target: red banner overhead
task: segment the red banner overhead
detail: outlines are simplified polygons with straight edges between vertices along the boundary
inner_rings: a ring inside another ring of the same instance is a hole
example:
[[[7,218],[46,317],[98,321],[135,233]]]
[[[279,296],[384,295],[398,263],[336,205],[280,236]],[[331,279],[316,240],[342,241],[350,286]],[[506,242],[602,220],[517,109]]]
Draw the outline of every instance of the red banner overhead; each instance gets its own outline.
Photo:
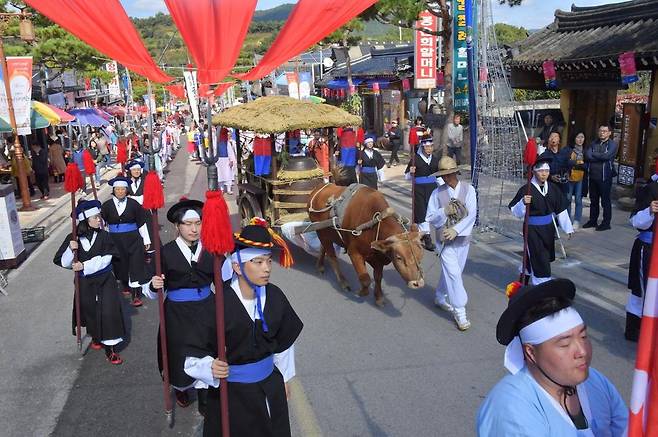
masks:
[[[175,85],[170,85],[165,87],[172,95],[180,99],[185,99],[186,95],[184,87],[184,85],[180,84],[173,84]]]
[[[211,84],[218,83],[227,76],[233,67],[238,57],[258,0],[221,1],[217,0],[165,0],[173,20],[198,68],[198,81],[203,84]]]
[[[232,82],[222,82],[224,83],[219,83],[216,87],[213,93],[214,96],[220,96],[224,94],[230,87],[234,85],[234,83]]]
[[[118,0],[89,1],[85,0],[26,0],[27,4],[102,53],[138,74],[158,83],[168,82],[173,79],[158,68],[143,43],[137,31]]]
[[[280,65],[288,61],[336,30],[375,3],[378,0],[299,0],[273,44],[256,67],[246,73],[233,75],[242,80],[255,80],[264,77]]]

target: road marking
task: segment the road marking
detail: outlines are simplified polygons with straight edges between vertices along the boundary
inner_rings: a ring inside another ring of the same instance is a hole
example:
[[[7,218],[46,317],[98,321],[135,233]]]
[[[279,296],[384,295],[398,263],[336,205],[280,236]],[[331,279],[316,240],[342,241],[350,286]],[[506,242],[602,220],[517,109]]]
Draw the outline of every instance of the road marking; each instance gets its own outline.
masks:
[[[309,436],[318,437],[323,436],[309,400],[305,393],[299,378],[294,378],[289,382],[290,394],[289,403],[299,424],[302,436]]]

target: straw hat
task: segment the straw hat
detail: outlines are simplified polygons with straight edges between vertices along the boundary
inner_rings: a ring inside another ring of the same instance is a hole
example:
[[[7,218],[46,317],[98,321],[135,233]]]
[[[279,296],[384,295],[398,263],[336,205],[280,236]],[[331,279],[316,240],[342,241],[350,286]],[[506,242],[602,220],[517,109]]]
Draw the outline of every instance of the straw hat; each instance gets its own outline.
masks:
[[[456,163],[454,159],[448,156],[445,156],[440,159],[438,167],[440,170],[433,174],[435,176],[442,176],[454,173],[458,173],[460,170]]]

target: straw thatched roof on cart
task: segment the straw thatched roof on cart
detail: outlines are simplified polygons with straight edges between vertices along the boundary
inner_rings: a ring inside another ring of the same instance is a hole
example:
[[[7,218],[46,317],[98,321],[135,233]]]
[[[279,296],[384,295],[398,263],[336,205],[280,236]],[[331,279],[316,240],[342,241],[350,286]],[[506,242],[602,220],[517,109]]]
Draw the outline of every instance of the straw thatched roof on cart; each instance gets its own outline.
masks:
[[[330,127],[360,126],[362,122],[361,118],[332,105],[299,100],[284,96],[267,96],[248,103],[232,107],[213,117],[212,122],[216,125],[265,134],[281,133],[301,129],[312,129]]]

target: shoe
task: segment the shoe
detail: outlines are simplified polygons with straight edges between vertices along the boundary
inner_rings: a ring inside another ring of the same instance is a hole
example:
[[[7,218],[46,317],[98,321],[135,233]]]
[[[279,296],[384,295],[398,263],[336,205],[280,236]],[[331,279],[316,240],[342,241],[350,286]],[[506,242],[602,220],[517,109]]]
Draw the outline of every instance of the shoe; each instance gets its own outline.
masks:
[[[603,223],[599,225],[594,229],[597,231],[601,231],[610,230],[611,228],[612,227],[608,224],[605,224]]]
[[[467,318],[465,308],[455,308],[453,311],[453,317],[457,326],[460,331],[464,331],[468,330],[471,326],[471,322]]]
[[[131,303],[132,306],[135,307],[139,307],[143,305],[143,302],[137,297],[135,297]]]
[[[582,229],[591,228],[597,227],[597,223],[594,221],[589,221],[582,225]]]
[[[434,302],[435,306],[436,306],[442,310],[448,312],[453,312],[454,310],[453,306],[449,304],[444,295],[443,299],[438,298],[440,297],[435,297]]]
[[[117,353],[113,352],[112,352],[105,358],[113,365],[119,365],[123,363],[123,361],[121,357]]]
[[[187,391],[183,391],[175,390],[175,394],[176,402],[179,407],[184,408],[188,407],[191,403]]]
[[[103,345],[95,340],[92,340],[91,345],[90,343],[90,348],[94,350],[99,350],[103,349]]]
[[[424,248],[429,251],[432,252],[434,251],[436,247],[431,238],[429,234],[424,234],[421,238],[422,243]]]
[[[387,166],[387,168],[391,168],[391,163],[388,163]]]
[[[578,221],[574,221],[572,225],[574,230],[575,231],[579,229],[580,229],[580,222]]]

